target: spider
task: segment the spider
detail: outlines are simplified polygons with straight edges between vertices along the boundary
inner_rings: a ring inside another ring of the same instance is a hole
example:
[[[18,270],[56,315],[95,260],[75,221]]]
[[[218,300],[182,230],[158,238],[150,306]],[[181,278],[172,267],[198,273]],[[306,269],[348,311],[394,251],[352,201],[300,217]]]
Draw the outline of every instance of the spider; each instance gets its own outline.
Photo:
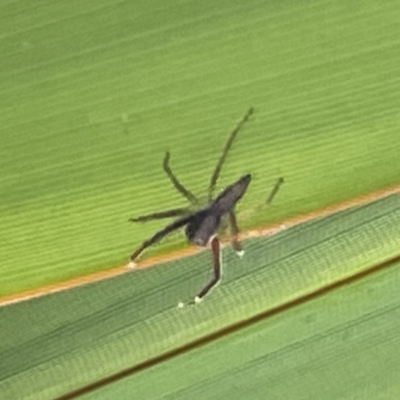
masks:
[[[245,193],[251,180],[251,174],[244,175],[235,182],[227,187],[213,200],[213,194],[222,166],[237,134],[242,126],[254,112],[251,107],[230,135],[225,145],[222,153],[211,176],[207,194],[208,205],[193,212],[190,207],[171,209],[129,219],[130,222],[143,222],[151,220],[175,217],[180,217],[143,242],[133,253],[130,258],[129,267],[133,268],[137,258],[145,249],[154,244],[170,233],[185,226],[185,234],[188,241],[193,244],[200,247],[211,247],[214,276],[201,290],[194,299],[198,304],[204,297],[219,281],[221,276],[220,243],[217,233],[221,228],[222,219],[226,216],[231,233],[231,246],[239,256],[243,256],[244,252],[238,240],[239,231],[235,214],[235,206]],[[163,168],[176,190],[186,198],[192,206],[199,207],[200,200],[181,184],[172,171],[169,165],[170,153],[166,152],[163,162]]]

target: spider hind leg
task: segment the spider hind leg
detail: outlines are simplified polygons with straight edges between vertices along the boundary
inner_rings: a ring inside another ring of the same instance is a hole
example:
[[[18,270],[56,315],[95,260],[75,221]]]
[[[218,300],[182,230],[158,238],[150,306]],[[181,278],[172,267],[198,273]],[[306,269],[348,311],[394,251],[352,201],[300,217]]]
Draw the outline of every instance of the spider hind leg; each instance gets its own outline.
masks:
[[[220,257],[221,259],[220,248],[220,243],[218,237],[214,236],[210,242],[212,255],[213,267],[213,271],[214,275],[212,279],[207,283],[195,298],[194,301],[196,303],[200,303],[206,294],[220,281],[221,275],[221,264]]]

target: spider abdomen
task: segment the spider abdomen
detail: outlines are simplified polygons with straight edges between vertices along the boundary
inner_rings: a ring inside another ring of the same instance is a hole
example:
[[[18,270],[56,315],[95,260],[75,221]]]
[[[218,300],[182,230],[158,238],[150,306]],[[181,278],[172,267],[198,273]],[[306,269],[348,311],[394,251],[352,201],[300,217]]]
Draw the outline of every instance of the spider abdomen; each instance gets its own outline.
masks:
[[[225,188],[217,197],[212,203],[210,208],[216,213],[220,214],[224,214],[232,210],[235,205],[242,197],[246,191],[249,184],[251,180],[251,174],[247,174],[242,176],[239,180]]]

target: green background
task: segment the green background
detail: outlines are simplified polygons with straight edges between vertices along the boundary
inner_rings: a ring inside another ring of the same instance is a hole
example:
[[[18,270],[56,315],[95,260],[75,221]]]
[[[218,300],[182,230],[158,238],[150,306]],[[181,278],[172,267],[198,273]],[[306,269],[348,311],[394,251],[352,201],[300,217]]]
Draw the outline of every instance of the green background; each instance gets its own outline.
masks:
[[[145,270],[139,270],[110,279],[0,309],[1,328],[0,333],[0,392],[5,391],[11,399],[50,399],[116,373],[256,315],[312,293],[327,285],[358,274],[373,265],[396,255],[400,246],[400,193],[372,204],[340,213],[282,231],[273,237],[250,239],[244,242],[245,257],[239,259],[228,246],[223,252],[223,274],[221,284],[208,294],[200,305],[188,307],[187,303],[210,278],[209,254],[205,252]],[[299,388],[311,397],[314,382],[325,379],[328,387],[346,377],[343,365],[352,370],[359,359],[359,373],[367,377],[369,388],[379,385],[382,374],[392,375],[396,360],[398,336],[395,332],[400,297],[398,293],[398,265],[383,272],[384,281],[373,275],[326,294],[295,308],[284,309],[258,326],[254,325],[213,341],[208,346],[182,351],[180,355],[140,372],[105,389],[105,398],[119,398],[122,390],[136,398],[185,398],[181,391],[200,399],[201,381],[208,398],[213,390],[221,390],[221,398],[230,398],[229,372],[238,368],[248,372],[240,379],[233,374],[231,385],[248,386],[267,396],[269,383],[277,393],[293,393],[288,398],[295,398]],[[259,373],[251,377],[251,367],[263,353],[271,362],[261,362]],[[382,341],[381,348],[369,347],[364,338],[372,335],[373,342]],[[365,381],[354,382],[353,391],[366,390]],[[334,333],[336,329],[349,336],[349,340],[340,340]],[[381,325],[377,324],[380,309],[387,321]],[[298,353],[292,351],[297,334],[300,342]],[[390,379],[387,387],[398,388],[397,380]],[[260,376],[265,372],[265,383],[260,386]],[[235,344],[240,336],[243,350]],[[347,350],[347,361],[343,359],[344,345]],[[187,305],[182,309],[177,307],[180,301]],[[209,367],[205,366],[210,359],[215,361]],[[314,389],[322,390],[320,381]],[[330,359],[323,359],[326,353],[330,354]],[[295,379],[298,386],[289,385]],[[334,390],[330,398],[337,398]],[[219,385],[218,375],[224,382]],[[303,323],[307,314],[309,322]]]
[[[158,0],[133,2],[99,1],[79,1],[3,2],[0,6],[0,110],[0,216],[2,227],[0,234],[0,296],[56,281],[123,264],[135,247],[165,223],[157,222],[134,226],[127,222],[128,217],[186,204],[172,188],[160,167],[165,150],[171,150],[171,168],[196,195],[205,195],[209,177],[229,133],[251,105],[256,114],[239,135],[223,169],[218,189],[222,188],[244,173],[252,172],[254,179],[239,209],[250,210],[260,204],[277,178],[284,175],[286,182],[271,208],[238,221],[243,228],[278,220],[396,183],[400,172],[399,149],[400,97],[399,6],[397,0],[378,3],[369,1],[310,1],[306,2],[246,1],[163,2]],[[153,251],[184,245],[184,238],[178,234]]]
[[[243,230],[278,221],[399,183],[400,115],[400,6],[397,0],[375,1],[190,1],[3,1],[0,6],[0,297],[124,264],[135,247],[165,224],[161,221],[138,225],[128,224],[127,218],[187,204],[169,184],[161,166],[165,150],[171,151],[171,166],[183,183],[198,196],[205,196],[209,178],[229,134],[250,106],[256,111],[239,134],[225,164],[218,185],[218,191],[248,171],[254,178],[238,209],[239,223]],[[349,277],[397,254],[400,247],[399,194],[375,203],[288,229],[272,237],[245,240],[245,257],[239,260],[228,247],[223,253],[224,273],[222,282],[199,307],[176,308],[178,302],[192,298],[211,274],[207,252],[68,291],[0,308],[0,392],[8,399],[50,399],[178,347],[259,313],[320,289],[325,285]],[[395,266],[186,354],[106,388],[103,396],[136,393],[139,398],[204,398],[215,393],[222,399],[241,395],[245,387],[259,390],[260,398],[307,398],[311,397],[397,399],[400,391],[392,373],[399,370],[397,330],[398,274]],[[177,232],[143,257],[185,246],[184,236]],[[286,179],[272,206],[259,208],[278,176]]]

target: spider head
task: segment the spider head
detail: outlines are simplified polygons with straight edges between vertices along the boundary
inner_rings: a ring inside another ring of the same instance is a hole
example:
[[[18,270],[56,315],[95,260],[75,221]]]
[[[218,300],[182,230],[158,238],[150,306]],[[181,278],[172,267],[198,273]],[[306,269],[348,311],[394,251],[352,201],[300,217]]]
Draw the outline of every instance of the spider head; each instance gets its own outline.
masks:
[[[185,231],[188,241],[198,246],[203,247],[207,246],[209,240],[215,233],[218,228],[221,219],[220,215],[213,213],[208,207],[207,209],[201,210],[193,215],[192,219],[188,223],[186,227]]]

